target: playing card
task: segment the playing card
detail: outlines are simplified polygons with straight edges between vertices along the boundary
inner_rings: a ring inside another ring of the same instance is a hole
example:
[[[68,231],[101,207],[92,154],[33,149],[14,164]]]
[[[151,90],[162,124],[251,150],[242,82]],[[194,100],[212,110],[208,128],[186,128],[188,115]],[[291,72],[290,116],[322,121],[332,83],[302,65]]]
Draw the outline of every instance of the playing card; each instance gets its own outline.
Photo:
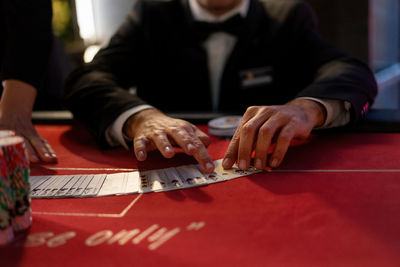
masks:
[[[85,189],[82,194],[82,196],[88,197],[89,196],[96,196],[99,192],[102,187],[104,180],[106,179],[108,175],[104,174],[101,174],[97,175],[93,175],[93,177],[88,185]],[[118,188],[114,189],[116,190],[120,189]]]
[[[42,196],[51,197],[55,195],[70,179],[72,177],[68,175],[63,175],[54,178],[55,181],[48,186],[43,193]]]
[[[57,181],[57,176],[51,176],[50,178],[45,180],[45,181],[41,183],[31,192],[31,196],[33,197],[38,196],[45,196],[47,192],[46,191],[47,188]]]
[[[236,164],[233,165],[231,169],[225,170],[222,165],[222,159],[215,161],[215,171],[220,178],[221,176],[223,180],[229,180],[234,179],[240,177],[247,176],[256,173],[261,172],[261,170],[257,170],[257,169],[251,166],[250,166],[248,170],[240,170]]]
[[[125,192],[126,182],[126,178],[127,174],[125,173],[116,173],[112,174],[108,174],[105,179],[100,190],[97,195],[100,196],[112,195],[119,194],[123,192]],[[82,194],[84,196],[88,196],[90,195],[92,191],[92,187],[91,186],[87,186]]]
[[[78,175],[70,175],[71,178],[69,180],[62,188],[61,187],[59,191],[53,196],[58,197],[62,197],[66,196],[66,195],[70,189],[74,186],[79,179],[81,177]]]
[[[143,171],[145,172],[140,171],[140,178],[141,184],[139,192],[141,192],[145,193],[154,191],[156,192],[161,191],[168,186],[166,181],[165,174],[163,176],[162,171],[158,170],[150,170],[148,171]]]
[[[82,181],[78,187],[77,186],[76,190],[73,195],[74,197],[77,196],[81,197],[81,196],[88,185],[92,179],[94,175],[82,175],[81,180],[82,178]]]
[[[36,198],[77,197],[87,197],[124,194],[138,193],[157,192],[188,188],[189,187],[200,186],[228,180],[261,172],[253,167],[245,171],[240,170],[236,164],[229,170],[224,170],[222,166],[222,159],[214,161],[215,171],[211,173],[204,173],[199,165],[187,165],[176,167],[144,171],[140,171],[109,174],[98,174],[42,176],[30,176],[31,188],[31,197]]]
[[[175,189],[177,189],[181,188],[185,185],[185,181],[181,176],[176,169],[177,168],[167,168],[162,170],[164,171],[164,172],[168,181],[169,186]]]
[[[75,194],[78,188],[80,188],[81,185],[85,179],[86,175],[76,175],[76,180],[75,182],[65,194],[65,197],[71,197],[75,196]]]
[[[135,171],[137,172],[131,172],[127,173],[127,179],[125,191],[126,194],[137,193],[139,192],[140,181],[140,177],[139,172]]]
[[[184,183],[186,187],[191,186],[199,186],[207,184],[207,182],[204,174],[194,165],[183,165],[185,166],[180,166],[175,169],[179,173],[183,183]]]
[[[47,180],[51,178],[51,176],[30,176],[30,182],[31,190],[33,190],[41,184]]]

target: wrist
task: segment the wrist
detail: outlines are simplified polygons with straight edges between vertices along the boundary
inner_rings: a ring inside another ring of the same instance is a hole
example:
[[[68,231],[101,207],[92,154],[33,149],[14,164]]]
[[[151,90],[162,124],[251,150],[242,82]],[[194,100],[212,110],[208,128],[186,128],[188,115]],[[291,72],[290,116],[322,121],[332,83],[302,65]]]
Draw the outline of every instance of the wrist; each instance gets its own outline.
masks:
[[[0,112],[6,114],[16,114],[31,115],[32,111],[35,101],[37,93],[36,89],[31,85],[21,81],[17,80],[6,80],[2,82],[2,84],[4,89],[1,97],[0,104]]]
[[[327,115],[327,113],[324,106],[320,103],[319,102],[308,99],[294,99],[287,104],[289,105],[296,106],[300,108],[306,112],[310,119],[313,123],[314,128],[323,125],[326,119]]]
[[[141,123],[152,118],[152,117],[157,116],[164,115],[162,112],[154,108],[150,108],[141,111],[129,117],[126,121],[123,126],[123,135],[131,137],[134,137],[134,133],[135,129],[137,129]]]

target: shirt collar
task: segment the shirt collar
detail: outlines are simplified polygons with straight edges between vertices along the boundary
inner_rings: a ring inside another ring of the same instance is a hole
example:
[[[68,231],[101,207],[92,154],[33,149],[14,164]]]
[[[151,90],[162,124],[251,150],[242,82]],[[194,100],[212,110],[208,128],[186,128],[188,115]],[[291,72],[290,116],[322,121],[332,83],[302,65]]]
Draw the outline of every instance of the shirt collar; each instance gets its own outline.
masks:
[[[237,14],[239,14],[243,17],[246,17],[249,8],[249,4],[250,0],[242,0],[241,4],[236,7],[230,11],[220,16],[216,16],[212,14],[208,11],[202,7],[201,7],[197,1],[198,0],[189,0],[189,7],[193,15],[193,19],[197,21],[214,22],[221,22],[226,20],[232,17]]]

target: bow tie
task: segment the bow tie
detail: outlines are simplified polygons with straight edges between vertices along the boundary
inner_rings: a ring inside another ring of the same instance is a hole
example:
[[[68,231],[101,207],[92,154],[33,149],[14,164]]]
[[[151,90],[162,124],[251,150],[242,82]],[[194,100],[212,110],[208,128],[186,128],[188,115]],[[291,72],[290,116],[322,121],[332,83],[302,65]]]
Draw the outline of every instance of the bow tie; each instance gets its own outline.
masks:
[[[240,15],[238,14],[234,16],[225,21],[216,23],[212,23],[200,21],[194,21],[194,29],[193,29],[195,34],[200,40],[204,40],[207,39],[210,34],[217,32],[225,32],[233,35],[238,36],[240,35],[244,27],[244,18]]]

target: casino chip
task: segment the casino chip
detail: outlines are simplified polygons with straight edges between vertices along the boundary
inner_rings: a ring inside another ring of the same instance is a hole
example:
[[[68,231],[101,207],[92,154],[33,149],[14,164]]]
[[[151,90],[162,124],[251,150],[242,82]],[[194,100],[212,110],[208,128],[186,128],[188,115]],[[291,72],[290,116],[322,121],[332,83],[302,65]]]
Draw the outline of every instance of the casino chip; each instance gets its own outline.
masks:
[[[15,134],[11,131],[0,131],[0,246],[11,242],[14,236],[14,232],[28,229],[31,225],[32,220],[30,203],[29,162],[25,149],[24,138],[17,136],[12,136]]]
[[[213,119],[208,123],[209,131],[210,134],[217,136],[231,137],[235,134],[236,129],[240,123],[242,117],[240,116],[225,116],[214,119]]]

